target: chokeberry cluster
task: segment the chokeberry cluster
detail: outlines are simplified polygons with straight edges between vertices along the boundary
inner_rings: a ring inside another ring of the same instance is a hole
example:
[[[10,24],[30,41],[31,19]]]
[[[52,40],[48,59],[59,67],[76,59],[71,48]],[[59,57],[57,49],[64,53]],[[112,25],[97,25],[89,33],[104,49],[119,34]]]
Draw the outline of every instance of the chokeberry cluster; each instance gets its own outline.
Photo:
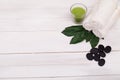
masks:
[[[105,59],[104,59],[106,56],[106,54],[111,52],[111,47],[109,46],[104,47],[103,45],[99,45],[98,48],[93,48],[89,51],[91,52],[89,54],[88,52],[86,56],[88,60],[92,61],[93,60],[97,61],[99,66],[104,66],[105,63]]]

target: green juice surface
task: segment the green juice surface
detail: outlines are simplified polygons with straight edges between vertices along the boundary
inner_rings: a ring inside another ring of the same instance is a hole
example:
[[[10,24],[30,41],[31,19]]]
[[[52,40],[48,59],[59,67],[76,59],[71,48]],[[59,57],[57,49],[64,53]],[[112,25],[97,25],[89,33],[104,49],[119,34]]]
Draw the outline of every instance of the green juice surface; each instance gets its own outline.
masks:
[[[82,21],[85,16],[86,12],[86,10],[81,7],[76,7],[72,9],[71,12],[73,15],[76,21],[77,22],[78,22]]]

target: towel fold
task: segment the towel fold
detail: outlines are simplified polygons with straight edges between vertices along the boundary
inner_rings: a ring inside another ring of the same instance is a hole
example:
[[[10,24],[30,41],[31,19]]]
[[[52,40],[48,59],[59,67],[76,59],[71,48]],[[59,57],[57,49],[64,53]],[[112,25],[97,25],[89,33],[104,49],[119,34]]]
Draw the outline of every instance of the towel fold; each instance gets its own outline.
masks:
[[[113,14],[110,19],[111,20],[106,21],[107,23],[108,24],[104,25],[104,28],[100,29],[95,29],[94,28],[93,33],[100,38],[104,38],[108,32],[113,26],[120,17],[120,7],[118,7]]]
[[[117,7],[118,0],[99,0],[98,3],[100,3],[96,5],[90,14],[85,20],[83,23],[84,28],[88,30],[99,29],[105,28],[104,27],[107,23],[107,22],[111,17],[113,13]]]

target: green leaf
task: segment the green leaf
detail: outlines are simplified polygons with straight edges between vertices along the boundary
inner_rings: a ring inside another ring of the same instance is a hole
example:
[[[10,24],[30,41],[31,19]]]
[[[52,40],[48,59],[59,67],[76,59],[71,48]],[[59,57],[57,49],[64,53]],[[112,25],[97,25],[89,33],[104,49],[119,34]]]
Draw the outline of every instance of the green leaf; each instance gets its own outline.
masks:
[[[93,48],[96,47],[99,42],[100,38],[96,37],[92,31],[85,30],[82,25],[78,25],[76,26],[72,26],[65,28],[66,29],[62,31],[63,34],[69,37],[72,36],[74,37],[72,38],[70,44],[76,44],[82,42],[84,40],[86,40],[86,42],[90,42],[92,48],[93,46]]]
[[[71,44],[75,44],[81,42],[85,39],[84,36],[84,31],[80,31],[82,32],[78,32],[72,39],[70,43]]]
[[[94,48],[96,47],[99,42],[99,38],[97,37],[93,34],[93,36],[91,40],[90,41],[91,47]]]
[[[86,42],[89,42],[91,39],[93,35],[92,33],[86,30],[85,32],[85,36]]]
[[[78,32],[85,30],[84,29],[82,25],[77,25],[79,26],[72,26],[65,28],[66,29],[62,31],[63,34],[69,37],[69,36],[73,36]]]

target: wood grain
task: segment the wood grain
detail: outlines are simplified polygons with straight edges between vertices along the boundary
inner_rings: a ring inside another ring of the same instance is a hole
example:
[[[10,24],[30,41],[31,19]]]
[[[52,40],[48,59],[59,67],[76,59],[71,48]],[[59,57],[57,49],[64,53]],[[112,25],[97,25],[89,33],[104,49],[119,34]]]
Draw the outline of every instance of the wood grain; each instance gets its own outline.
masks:
[[[65,78],[61,77],[55,78],[56,77],[46,78],[36,78],[38,77],[34,78],[35,77],[31,78],[0,78],[3,80],[104,80],[102,79],[107,80],[119,80],[120,79],[119,75],[117,76],[118,75],[114,76],[90,76],[76,77],[63,77]]]
[[[52,66],[53,65],[65,65],[70,66],[68,65],[73,66],[71,65],[76,66],[85,66],[87,67],[88,65],[93,66],[93,65],[97,67],[97,63],[93,63],[96,61],[92,61],[92,62],[87,60],[86,57],[87,52],[83,52],[85,53],[46,53],[40,54],[42,53],[38,54],[40,53],[36,54],[13,54],[7,55],[9,54],[1,55],[0,56],[0,64],[1,68],[2,66],[4,67],[5,65],[5,67],[9,66],[7,67],[12,66],[19,66],[17,67],[22,66],[39,66],[46,65],[46,67],[50,65]],[[120,55],[119,52],[111,52],[109,55],[108,53],[106,59],[105,57],[106,61],[106,66],[112,65],[113,66],[119,67],[120,66],[119,63],[119,59]],[[118,69],[119,71],[119,68]]]
[[[120,55],[119,52],[112,52],[111,54],[107,55],[106,59],[105,57],[106,63],[104,67],[100,67],[96,64],[98,63],[94,61],[91,62],[86,59],[85,55],[86,53],[77,54],[75,53],[71,54],[67,53],[55,54],[28,54],[6,55],[0,56],[0,78],[8,78],[6,77],[13,78],[27,78],[31,77],[35,78],[40,77],[40,78],[45,77],[43,78],[50,77],[74,77],[81,76],[79,77],[86,76],[116,76],[120,75],[119,66],[120,68],[119,59]]]
[[[51,65],[45,66],[47,65],[37,66],[23,66],[13,67],[15,66],[7,67],[1,67],[0,70],[0,72],[1,70],[0,75],[1,73],[0,78],[8,78],[6,77],[12,78],[16,77],[17,78],[24,77],[22,78],[27,77],[27,78],[32,77],[30,78],[35,77],[33,78],[38,77],[44,78],[47,77],[45,78],[49,77],[48,78],[52,77],[50,78],[55,77],[71,77],[71,76],[75,77],[80,76],[80,77],[85,76],[113,76],[111,75],[115,76],[120,75],[119,69],[120,65],[113,66],[113,65],[106,66],[102,68],[100,67],[94,66],[96,65],[92,65],[88,64],[90,65],[70,65],[72,66],[68,65]],[[110,67],[111,66],[113,67]],[[117,66],[119,67],[116,67]]]
[[[61,32],[57,31],[42,31],[40,32],[1,32],[0,37],[0,53],[28,53],[45,52],[63,52],[78,51],[76,52],[81,51],[89,51],[91,48],[90,44],[85,42],[85,41],[79,44],[74,45],[70,45],[69,43],[71,38],[64,36]],[[120,50],[120,46],[119,48],[120,42],[119,44],[120,38],[118,37],[120,33],[120,31],[118,30],[111,30],[111,34],[110,32],[109,35],[104,39],[106,40],[101,40],[100,44],[104,44],[105,46],[109,45],[112,46],[113,50]],[[113,34],[114,33],[116,34]]]
[[[65,27],[69,25],[75,24],[72,19],[71,15],[70,14],[70,8],[72,4],[77,3],[82,3],[89,7],[91,7],[95,2],[95,0],[75,0],[77,1],[72,0],[68,1],[60,0],[46,0],[48,1],[40,0],[8,0],[0,0],[0,31],[32,31],[49,30],[58,30]]]
[[[120,71],[119,67],[120,67],[119,61],[120,53],[119,55],[120,49],[120,42],[119,44],[120,38],[119,36],[120,32],[120,20],[116,22],[113,29],[111,30],[107,36],[104,41],[101,40],[100,44],[108,45],[112,46],[113,50],[112,50],[111,54],[107,55],[106,60],[106,65],[103,67],[99,67],[95,61],[91,62],[87,60],[85,56],[86,54],[90,49],[91,48],[89,44],[84,42],[74,45],[70,45],[69,42],[71,38],[64,36],[61,32],[64,28],[70,25],[76,25],[73,21],[73,20],[70,14],[70,10],[69,10],[72,4],[77,3],[81,3],[85,4],[88,8],[88,12],[91,9],[96,0],[69,0],[71,1],[65,0],[0,0],[0,80],[89,80],[102,80],[100,79],[107,80],[120,80]]]

